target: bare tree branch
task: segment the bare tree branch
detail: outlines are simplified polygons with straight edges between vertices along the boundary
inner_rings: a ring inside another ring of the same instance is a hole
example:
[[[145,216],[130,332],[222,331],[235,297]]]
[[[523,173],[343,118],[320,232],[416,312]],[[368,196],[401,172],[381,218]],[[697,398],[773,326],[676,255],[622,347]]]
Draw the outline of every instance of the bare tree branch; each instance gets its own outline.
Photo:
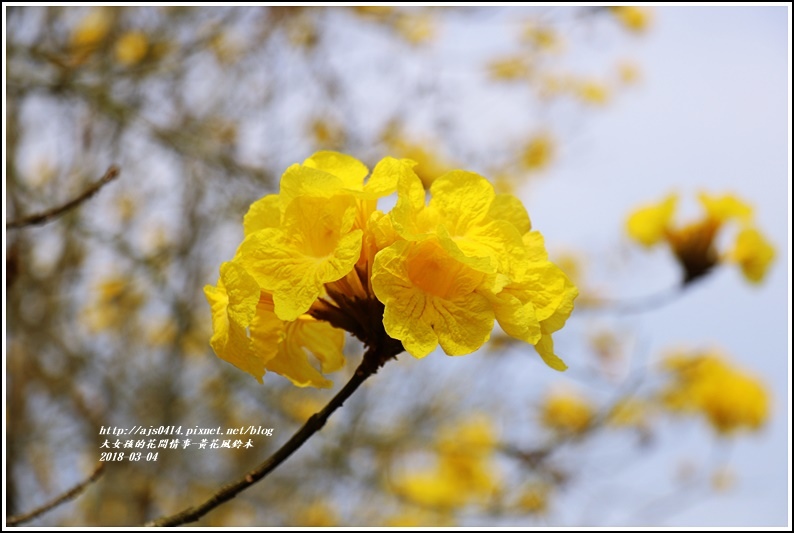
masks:
[[[93,196],[105,185],[116,178],[120,172],[119,168],[115,166],[111,166],[102,177],[101,179],[87,189],[82,194],[62,205],[37,214],[28,216],[6,223],[6,229],[17,229],[29,226],[46,224],[51,221],[84,202]]]
[[[145,524],[145,526],[176,526],[196,521],[208,512],[234,497],[266,476],[274,470],[311,437],[323,427],[331,414],[339,408],[358,388],[364,381],[377,372],[380,367],[402,350],[402,345],[395,351],[393,343],[387,343],[384,348],[370,347],[365,354],[361,363],[351,378],[323,409],[311,416],[303,426],[284,444],[266,460],[253,470],[249,472],[240,479],[224,486],[201,504],[186,509],[175,514],[162,517]]]
[[[6,525],[18,525],[36,518],[41,515],[66,502],[79,496],[89,485],[93,483],[103,474],[105,463],[99,462],[92,473],[88,478],[51,501],[27,513],[8,517],[6,521]]]

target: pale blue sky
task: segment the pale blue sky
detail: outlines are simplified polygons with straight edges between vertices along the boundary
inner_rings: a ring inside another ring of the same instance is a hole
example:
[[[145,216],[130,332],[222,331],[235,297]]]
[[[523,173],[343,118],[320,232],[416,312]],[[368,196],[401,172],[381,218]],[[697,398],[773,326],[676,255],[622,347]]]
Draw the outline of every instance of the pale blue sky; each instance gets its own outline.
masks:
[[[745,439],[731,450],[739,484],[730,492],[694,505],[664,521],[664,525],[785,525],[788,514],[790,367],[790,238],[791,216],[789,10],[783,7],[658,7],[653,29],[638,43],[634,54],[643,69],[645,81],[639,90],[620,99],[609,111],[591,118],[576,145],[583,155],[563,160],[532,193],[529,203],[534,222],[550,240],[582,244],[581,224],[587,224],[595,237],[588,250],[594,254],[623,249],[619,242],[626,213],[637,204],[656,200],[677,189],[696,217],[695,195],[700,188],[715,193],[734,192],[755,206],[758,225],[778,248],[778,259],[762,287],[752,287],[743,280],[735,267],[723,267],[675,303],[632,319],[653,355],[670,345],[723,346],[737,362],[761,375],[774,393],[773,420],[761,436]],[[654,283],[661,289],[671,282],[671,274],[654,269],[619,280],[626,296],[645,294]],[[637,265],[648,267],[637,252]],[[652,256],[659,261],[667,259],[663,254]],[[649,476],[664,477],[650,469]],[[685,456],[685,450],[670,451]]]

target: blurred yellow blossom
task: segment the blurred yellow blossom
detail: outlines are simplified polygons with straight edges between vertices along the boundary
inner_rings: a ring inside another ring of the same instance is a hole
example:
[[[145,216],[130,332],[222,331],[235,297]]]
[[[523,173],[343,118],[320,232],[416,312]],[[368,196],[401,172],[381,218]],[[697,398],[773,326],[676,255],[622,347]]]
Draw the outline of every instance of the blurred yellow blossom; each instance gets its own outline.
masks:
[[[451,513],[442,511],[436,512],[429,509],[418,506],[405,506],[393,515],[386,518],[383,522],[383,527],[398,528],[441,527],[454,527],[455,523]]]
[[[395,13],[395,8],[392,6],[381,5],[377,6],[363,6],[360,5],[356,6],[352,6],[352,8],[357,15],[367,18],[372,18],[379,21],[385,21]]]
[[[602,106],[608,103],[610,96],[609,88],[602,82],[592,79],[579,81],[576,86],[576,93],[583,102],[591,105]]]
[[[399,156],[416,162],[413,170],[420,179],[425,189],[429,189],[434,180],[451,169],[451,165],[440,156],[438,147],[431,141],[412,142],[391,128],[384,135],[384,140],[389,149]]]
[[[395,30],[409,43],[413,45],[419,45],[426,44],[434,38],[436,34],[435,18],[429,13],[423,11],[419,13],[400,13],[396,18],[394,25]]]
[[[558,433],[565,435],[576,435],[581,434],[589,428],[593,420],[594,412],[589,401],[573,389],[557,389],[548,394],[541,407],[541,421],[544,426]]]
[[[561,37],[552,27],[538,23],[537,21],[531,20],[525,24],[521,34],[521,41],[529,45],[538,50],[548,52],[560,52],[563,48],[563,41]]]
[[[92,7],[87,13],[76,25],[72,30],[69,40],[70,47],[75,53],[82,54],[88,54],[100,45],[105,39],[111,30],[113,23],[113,19],[112,8],[102,7]]]
[[[741,230],[737,237],[734,249],[730,252],[730,258],[739,265],[746,279],[754,283],[760,283],[764,278],[769,267],[773,261],[776,254],[775,249],[771,243],[755,228],[748,227]]]
[[[527,78],[530,74],[531,70],[531,66],[527,58],[520,56],[510,56],[492,60],[488,63],[487,68],[488,73],[491,79],[498,81],[514,81]]]
[[[344,144],[346,135],[343,125],[327,117],[317,117],[311,121],[309,130],[316,144],[323,148],[337,148]]]
[[[663,242],[667,243],[684,270],[684,283],[690,282],[705,275],[722,259],[732,260],[738,263],[747,279],[756,284],[762,280],[775,255],[774,247],[755,229],[748,227],[753,215],[753,210],[747,203],[732,195],[713,196],[706,193],[699,193],[698,198],[705,214],[702,218],[684,226],[674,226],[673,220],[678,198],[674,195],[670,195],[660,203],[644,206],[633,212],[627,220],[627,231],[630,237],[649,248]],[[734,250],[729,254],[719,255],[715,243],[722,226],[736,220],[745,226],[738,234]]]
[[[90,307],[86,308],[84,318],[89,329],[93,334],[105,330],[119,329],[130,323],[129,317],[136,316],[139,309],[144,303],[146,299],[144,294],[129,278],[117,275],[112,275],[98,282],[94,288],[95,297]]]
[[[742,430],[756,431],[764,425],[769,415],[769,395],[765,386],[760,380],[731,365],[719,352],[712,350],[692,353],[679,352],[669,355],[663,362],[663,367],[669,373],[671,380],[662,393],[663,405],[672,412],[681,413],[699,413],[705,416],[710,425],[721,435],[730,435]]]
[[[147,36],[143,32],[137,31],[130,31],[123,34],[118,40],[115,45],[115,56],[117,61],[124,66],[133,66],[141,62],[147,54],[149,47],[149,42]]]
[[[521,162],[524,168],[532,172],[540,171],[548,167],[554,157],[555,151],[555,143],[553,137],[547,132],[542,132],[532,136],[524,148],[521,157]]]
[[[653,17],[653,10],[647,7],[629,6],[612,6],[608,8],[615,17],[618,22],[626,29],[635,33],[643,33],[650,27]]]
[[[313,528],[322,528],[335,527],[339,525],[339,518],[337,514],[331,506],[325,502],[319,500],[302,507],[296,512],[291,524],[302,527]]]
[[[520,509],[524,512],[537,515],[543,515],[547,513],[549,509],[549,497],[553,487],[544,482],[533,482],[523,488],[519,496],[517,504]]]
[[[415,503],[425,506],[444,509],[452,509],[471,504],[484,504],[490,499],[498,488],[499,481],[492,458],[496,447],[496,432],[488,418],[480,414],[475,414],[455,425],[442,428],[436,443],[437,455],[434,467],[407,472],[397,476],[394,482],[395,491]]]

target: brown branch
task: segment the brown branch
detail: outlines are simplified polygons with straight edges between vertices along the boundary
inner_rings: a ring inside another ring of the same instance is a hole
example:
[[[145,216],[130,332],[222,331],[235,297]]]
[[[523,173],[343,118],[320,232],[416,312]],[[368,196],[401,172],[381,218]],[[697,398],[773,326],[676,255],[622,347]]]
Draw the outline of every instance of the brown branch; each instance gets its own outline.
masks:
[[[103,474],[105,463],[99,462],[92,473],[88,478],[49,502],[27,513],[8,517],[6,521],[6,525],[18,525],[31,520],[72,499],[80,495],[89,485],[93,483]]]
[[[364,381],[377,372],[380,367],[402,350],[402,345],[396,352],[388,342],[383,348],[370,347],[365,354],[361,363],[351,378],[323,409],[311,416],[303,426],[282,446],[261,464],[238,480],[222,487],[204,502],[172,515],[165,516],[145,524],[145,526],[177,526],[195,521],[215,508],[234,497],[268,475],[297,450],[312,436],[322,428],[332,413],[340,407]]]
[[[577,305],[577,311],[583,311],[612,312],[620,314],[625,314],[640,313],[659,309],[683,295],[685,289],[689,287],[689,282],[683,282],[667,289],[653,294],[637,298],[626,300],[620,300],[600,299],[582,304]]]
[[[29,226],[46,224],[51,221],[84,202],[93,196],[105,185],[116,178],[120,172],[119,168],[115,166],[111,166],[102,177],[102,178],[95,183],[78,196],[62,205],[37,214],[28,216],[6,223],[6,229],[17,229]]]

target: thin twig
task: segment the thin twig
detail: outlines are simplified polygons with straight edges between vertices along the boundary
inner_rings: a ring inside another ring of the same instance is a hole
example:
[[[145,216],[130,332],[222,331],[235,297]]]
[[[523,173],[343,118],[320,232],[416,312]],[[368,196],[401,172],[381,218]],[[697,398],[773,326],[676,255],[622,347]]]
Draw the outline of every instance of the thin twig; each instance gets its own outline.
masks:
[[[145,524],[145,526],[177,526],[195,521],[223,503],[235,497],[240,493],[268,475],[324,426],[330,415],[340,407],[366,379],[373,375],[393,354],[380,353],[376,348],[370,348],[365,354],[361,363],[351,378],[323,409],[311,416],[303,426],[282,446],[261,464],[238,480],[222,487],[204,502],[172,515],[165,516]]]
[[[104,471],[105,462],[99,462],[90,476],[90,477],[49,502],[27,513],[8,517],[6,521],[6,525],[18,525],[31,520],[68,501],[75,498],[83,492],[88,486],[96,481],[101,476]]]
[[[115,166],[111,166],[102,177],[102,178],[95,183],[78,196],[64,204],[40,213],[28,216],[6,223],[6,229],[17,229],[29,226],[46,224],[51,221],[79,205],[93,196],[105,185],[116,178],[120,172],[119,168]]]
[[[619,300],[601,299],[583,304],[577,305],[577,311],[594,311],[613,312],[621,314],[627,314],[644,312],[660,308],[681,296],[689,284],[683,283],[669,288],[654,294],[628,300]]]

